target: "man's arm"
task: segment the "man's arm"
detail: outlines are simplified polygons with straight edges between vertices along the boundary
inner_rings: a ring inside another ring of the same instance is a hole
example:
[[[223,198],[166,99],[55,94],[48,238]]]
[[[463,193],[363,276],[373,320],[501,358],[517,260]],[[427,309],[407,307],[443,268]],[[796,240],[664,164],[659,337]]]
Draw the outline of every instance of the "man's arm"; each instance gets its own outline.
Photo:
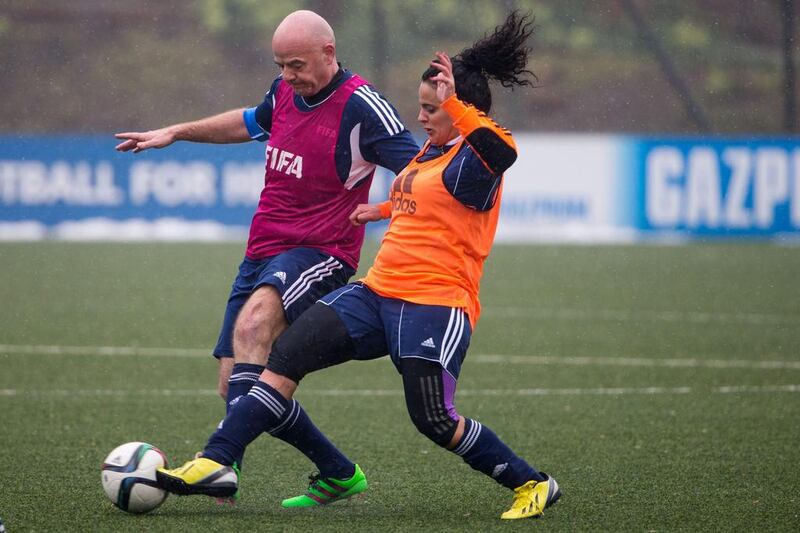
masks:
[[[364,159],[369,162],[386,168],[397,174],[404,168],[419,151],[419,147],[409,131],[401,121],[395,108],[383,96],[370,86],[363,86],[358,88],[351,101],[360,106],[361,135],[359,141],[359,148]]]
[[[195,121],[168,126],[160,129],[143,132],[130,132],[116,133],[115,138],[125,140],[116,146],[116,150],[123,152],[131,151],[137,153],[150,148],[164,148],[179,140],[206,143],[239,143],[251,140],[243,115],[244,109],[240,108]]]

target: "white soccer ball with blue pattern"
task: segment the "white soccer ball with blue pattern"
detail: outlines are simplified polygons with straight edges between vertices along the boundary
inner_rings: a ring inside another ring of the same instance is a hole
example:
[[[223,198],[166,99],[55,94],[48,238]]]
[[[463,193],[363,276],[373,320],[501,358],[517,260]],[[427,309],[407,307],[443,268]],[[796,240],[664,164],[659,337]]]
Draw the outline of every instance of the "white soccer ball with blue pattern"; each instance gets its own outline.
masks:
[[[167,466],[167,459],[163,452],[154,446],[141,442],[130,442],[121,445],[113,450],[106,458],[102,466],[101,481],[106,494],[109,498],[118,508],[131,513],[145,513],[160,506],[169,494],[156,486],[156,468]]]

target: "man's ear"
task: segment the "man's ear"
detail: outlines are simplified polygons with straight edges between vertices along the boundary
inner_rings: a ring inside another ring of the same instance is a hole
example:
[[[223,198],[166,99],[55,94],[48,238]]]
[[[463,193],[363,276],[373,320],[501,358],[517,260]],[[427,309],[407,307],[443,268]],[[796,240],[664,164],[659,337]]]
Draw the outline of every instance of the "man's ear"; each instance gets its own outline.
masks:
[[[328,43],[323,46],[323,52],[325,56],[325,60],[328,65],[335,60],[335,45],[332,43]]]

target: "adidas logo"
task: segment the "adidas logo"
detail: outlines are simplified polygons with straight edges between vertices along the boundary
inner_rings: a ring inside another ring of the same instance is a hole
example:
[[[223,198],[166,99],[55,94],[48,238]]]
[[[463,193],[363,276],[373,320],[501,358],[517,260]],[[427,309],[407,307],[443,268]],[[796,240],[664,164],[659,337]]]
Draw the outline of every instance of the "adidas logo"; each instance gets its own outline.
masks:
[[[286,273],[282,271],[281,271],[273,273],[275,274],[272,275],[276,277],[284,284],[286,283]]]
[[[422,342],[421,345],[422,346],[432,348],[436,348],[436,346],[432,338],[428,338],[428,339]]]
[[[503,472],[507,469],[508,465],[508,463],[504,463],[502,464],[496,465],[491,475],[492,478],[496,478]]]

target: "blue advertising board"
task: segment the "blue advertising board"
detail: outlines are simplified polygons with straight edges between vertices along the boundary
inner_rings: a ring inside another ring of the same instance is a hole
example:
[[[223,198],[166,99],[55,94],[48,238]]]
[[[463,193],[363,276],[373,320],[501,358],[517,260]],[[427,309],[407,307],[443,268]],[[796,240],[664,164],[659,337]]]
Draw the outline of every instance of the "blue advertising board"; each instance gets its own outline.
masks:
[[[795,139],[717,139],[678,138],[674,139],[633,139],[633,200],[636,207],[633,223],[637,229],[648,232],[681,232],[698,236],[769,236],[800,232],[800,142]]]
[[[261,142],[226,146],[177,143],[165,150],[151,150],[138,154],[115,152],[117,141],[112,137],[80,137],[60,138],[26,137],[18,138],[0,137],[0,219],[7,221],[35,220],[49,226],[65,221],[100,217],[116,220],[139,218],[150,220],[166,217],[174,217],[186,220],[213,220],[226,225],[248,226],[263,185],[264,146]]]
[[[560,135],[518,134],[519,159],[506,175],[497,240],[515,242],[576,240],[621,242],[661,236],[696,238],[800,238],[800,139],[795,138],[643,137],[604,135]],[[240,238],[246,233],[263,185],[265,144],[256,142],[228,145],[177,143],[164,150],[151,150],[138,154],[116,152],[114,137],[4,137],[0,137],[0,239],[56,238],[147,239]],[[380,168],[371,190],[371,202],[387,199],[391,173]],[[386,226],[378,223],[369,229],[378,235]]]

